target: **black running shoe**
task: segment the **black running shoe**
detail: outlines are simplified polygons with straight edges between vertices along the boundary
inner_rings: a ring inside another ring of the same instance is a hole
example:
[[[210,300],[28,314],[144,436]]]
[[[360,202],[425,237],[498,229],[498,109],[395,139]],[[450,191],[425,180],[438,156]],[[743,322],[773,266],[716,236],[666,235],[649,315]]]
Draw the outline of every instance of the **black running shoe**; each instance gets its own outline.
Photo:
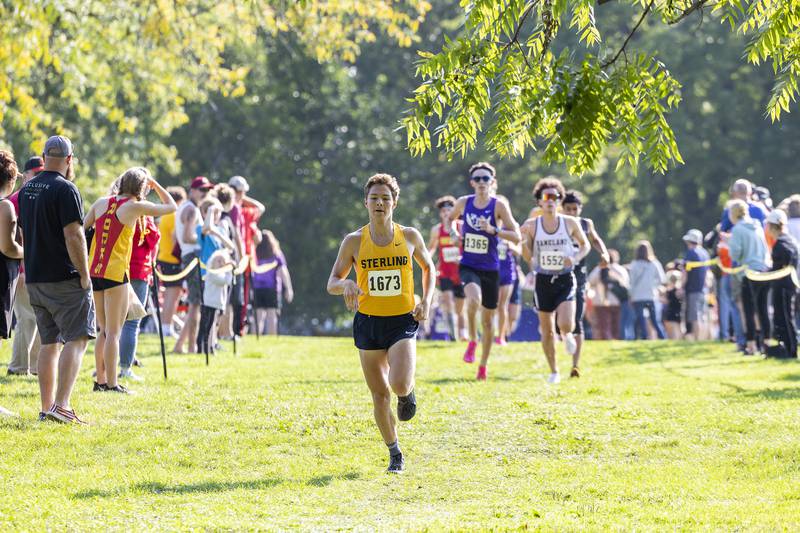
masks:
[[[38,421],[41,422],[47,421],[47,416],[45,412],[40,411],[38,417]]]
[[[93,384],[93,392],[102,392],[108,390],[107,384],[99,384],[96,380]]]
[[[105,390],[108,392],[112,392],[124,394],[131,394],[131,391],[130,391],[125,387],[119,384],[118,384],[114,387],[107,387]]]
[[[407,421],[413,418],[416,412],[416,401],[413,389],[406,397],[398,397],[397,406],[397,413],[400,421]]]
[[[394,455],[390,455],[390,462],[389,466],[387,470],[388,473],[401,473],[404,469],[404,459],[402,453]]]

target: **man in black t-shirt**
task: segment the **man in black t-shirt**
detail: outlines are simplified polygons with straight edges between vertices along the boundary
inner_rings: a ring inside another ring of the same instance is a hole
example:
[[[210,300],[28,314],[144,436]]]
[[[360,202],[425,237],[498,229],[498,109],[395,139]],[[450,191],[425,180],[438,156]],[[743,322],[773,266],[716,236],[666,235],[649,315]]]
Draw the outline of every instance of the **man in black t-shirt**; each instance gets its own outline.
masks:
[[[19,198],[27,286],[41,339],[38,368],[42,407],[39,420],[46,418],[65,423],[82,423],[70,406],[69,399],[89,340],[96,336],[95,314],[87,258],[87,248],[82,224],[83,216],[82,202],[79,191],[73,183],[73,150],[70,140],[62,136],[53,136],[46,141],[44,152],[44,170],[22,187]],[[59,342],[65,343],[59,355]]]

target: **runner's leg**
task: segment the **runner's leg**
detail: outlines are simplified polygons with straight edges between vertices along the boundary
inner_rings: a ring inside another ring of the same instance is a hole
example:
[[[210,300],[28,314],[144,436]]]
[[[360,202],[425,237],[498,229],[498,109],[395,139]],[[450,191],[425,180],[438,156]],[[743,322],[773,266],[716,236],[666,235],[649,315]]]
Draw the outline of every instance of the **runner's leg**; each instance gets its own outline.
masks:
[[[397,441],[396,420],[391,408],[391,390],[388,379],[389,371],[389,364],[386,350],[359,350],[362,369],[367,384],[372,396],[374,418],[385,444],[389,445]]]

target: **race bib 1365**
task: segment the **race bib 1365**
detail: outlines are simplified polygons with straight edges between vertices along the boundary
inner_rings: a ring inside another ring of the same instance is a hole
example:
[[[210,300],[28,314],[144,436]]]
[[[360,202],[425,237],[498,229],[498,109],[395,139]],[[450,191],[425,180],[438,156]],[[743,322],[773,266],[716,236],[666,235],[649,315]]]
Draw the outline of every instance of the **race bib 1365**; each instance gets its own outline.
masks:
[[[489,240],[486,236],[469,233],[465,235],[464,242],[464,251],[468,253],[479,254],[487,254],[489,247]]]

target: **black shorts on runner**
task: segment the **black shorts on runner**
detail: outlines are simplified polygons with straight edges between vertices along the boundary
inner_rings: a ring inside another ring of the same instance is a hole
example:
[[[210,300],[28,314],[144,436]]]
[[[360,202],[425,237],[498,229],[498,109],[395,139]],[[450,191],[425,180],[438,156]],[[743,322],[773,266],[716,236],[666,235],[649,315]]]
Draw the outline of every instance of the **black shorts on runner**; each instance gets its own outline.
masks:
[[[459,298],[463,299],[465,297],[464,293],[463,284],[461,283],[456,284],[454,281],[448,278],[439,278],[438,283],[438,287],[440,291],[445,292],[449,291],[453,292],[455,298]]]
[[[577,284],[575,299],[576,303],[575,322],[575,327],[573,331],[575,335],[583,334],[583,322],[585,311],[585,284]]]
[[[254,301],[256,309],[280,309],[281,303],[277,290],[273,288],[254,288]]]
[[[576,296],[576,287],[575,278],[572,273],[557,275],[542,274],[536,273],[534,279],[534,304],[537,310],[544,312],[554,312],[561,303],[574,300]]]
[[[123,281],[117,281],[104,278],[96,277],[91,277],[91,283],[93,291],[100,292],[106,290],[128,283],[127,273],[124,277]]]
[[[416,338],[419,324],[410,313],[402,315],[384,317],[368,315],[357,312],[354,317],[353,324],[353,335],[356,347],[362,350],[387,350],[396,343],[402,340]]]
[[[521,295],[520,280],[518,277],[514,282],[509,302],[509,304],[514,305],[519,305],[521,302]]]
[[[475,283],[481,287],[482,307],[488,309],[496,309],[498,304],[499,294],[499,271],[486,271],[473,269],[464,265],[460,265],[459,270],[460,278],[464,286],[470,283]]]
[[[157,265],[160,272],[164,275],[172,276],[180,273],[182,269],[180,264],[163,262],[164,261],[157,261]],[[175,281],[164,281],[159,278],[159,285],[165,287],[181,287],[183,282],[183,278]]]

